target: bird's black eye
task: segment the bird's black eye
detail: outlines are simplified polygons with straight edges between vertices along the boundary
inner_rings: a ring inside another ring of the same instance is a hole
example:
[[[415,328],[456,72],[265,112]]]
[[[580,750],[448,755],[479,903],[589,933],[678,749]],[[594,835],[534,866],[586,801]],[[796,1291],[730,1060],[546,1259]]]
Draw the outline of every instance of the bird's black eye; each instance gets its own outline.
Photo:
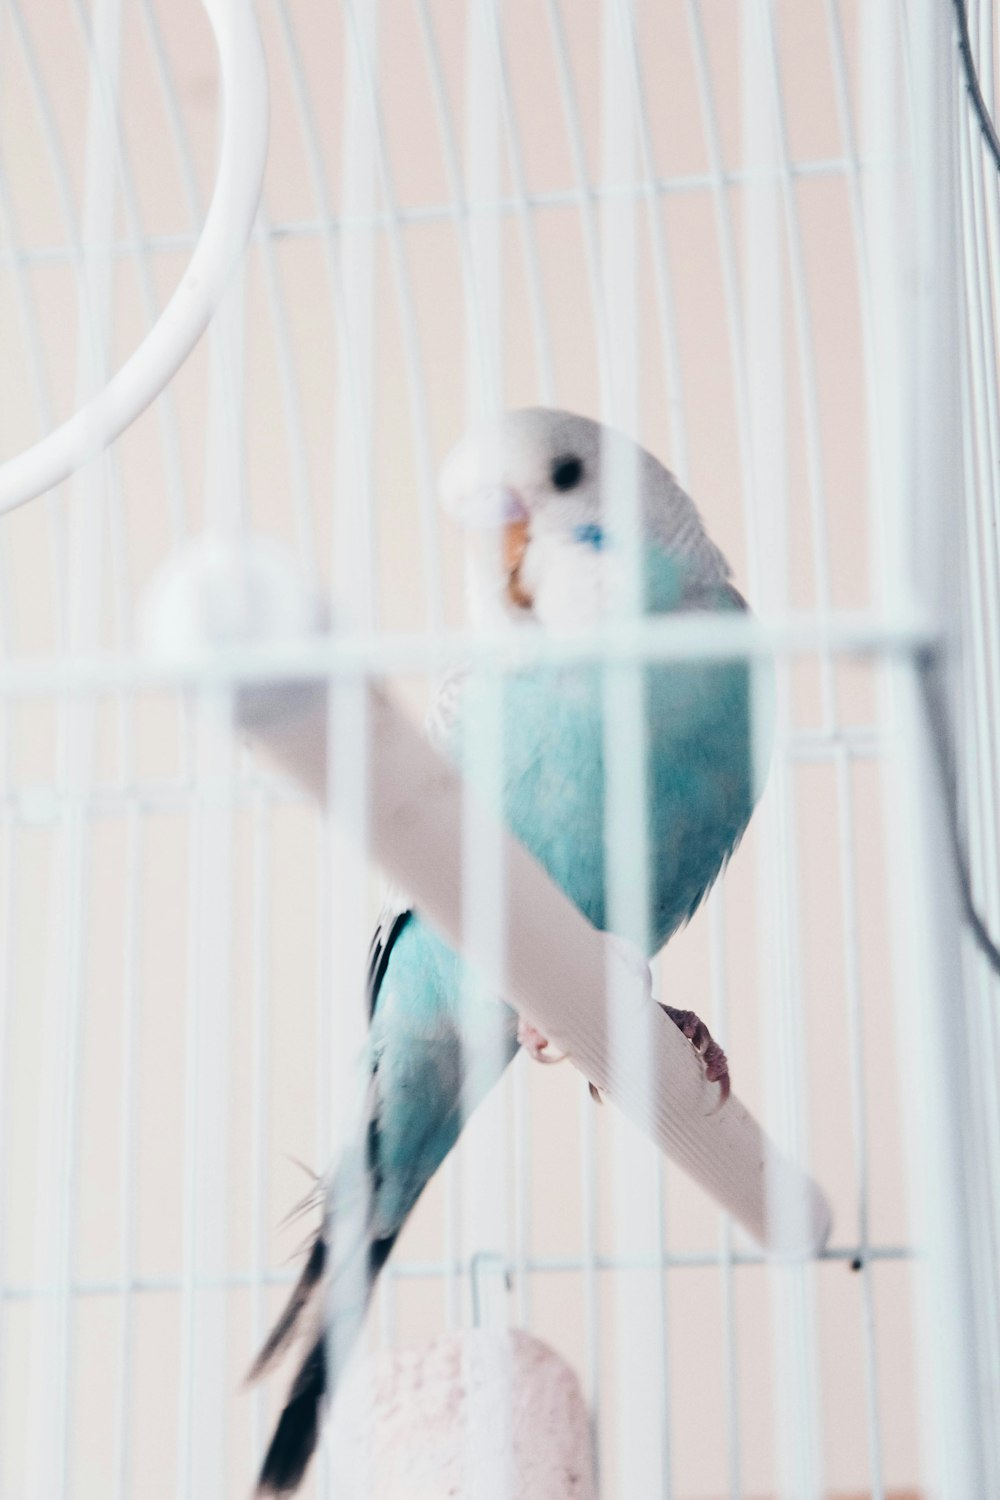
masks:
[[[567,491],[576,487],[581,481],[584,470],[582,461],[573,454],[559,456],[552,464],[551,473],[551,482],[558,491]]]

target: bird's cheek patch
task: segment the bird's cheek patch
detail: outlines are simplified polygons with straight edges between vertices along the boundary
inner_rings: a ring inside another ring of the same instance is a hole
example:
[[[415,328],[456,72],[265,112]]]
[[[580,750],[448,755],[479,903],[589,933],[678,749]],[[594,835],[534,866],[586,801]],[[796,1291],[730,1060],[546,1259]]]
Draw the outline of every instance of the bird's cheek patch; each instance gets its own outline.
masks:
[[[574,547],[562,549],[546,559],[546,566],[537,568],[537,579],[528,578],[533,592],[535,613],[548,630],[558,633],[573,633],[591,628],[599,623],[606,615],[613,562],[609,557]]]
[[[588,523],[575,526],[572,533],[573,541],[581,545],[588,546],[597,552],[605,547],[607,540],[606,534],[600,525],[592,523]]]

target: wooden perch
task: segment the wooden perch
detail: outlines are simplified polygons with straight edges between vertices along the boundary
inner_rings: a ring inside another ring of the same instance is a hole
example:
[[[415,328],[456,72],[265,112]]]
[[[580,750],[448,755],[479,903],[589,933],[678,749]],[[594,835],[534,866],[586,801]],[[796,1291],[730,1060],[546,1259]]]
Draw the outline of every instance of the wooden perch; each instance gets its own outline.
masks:
[[[641,982],[516,839],[504,830],[487,835],[504,840],[503,893],[506,905],[501,969],[504,999],[570,1056],[577,1067],[723,1206],[765,1249],[784,1254],[811,1254],[823,1248],[830,1229],[830,1209],[818,1186],[780,1153],[735,1095],[717,1111],[718,1088],[704,1081],[700,1060],[674,1024],[646,997]],[[410,894],[426,919],[489,974],[490,953],[474,951],[475,938],[462,923],[462,817],[467,798],[460,776],[385,692],[367,685],[371,800],[368,830],[369,848],[380,866]],[[238,698],[240,722],[299,783],[336,810],[337,786],[328,786],[326,685],[284,685],[242,688]],[[610,963],[624,971],[611,977],[616,1010],[612,1043],[607,1024]],[[623,993],[635,995],[635,1004],[621,1014]]]

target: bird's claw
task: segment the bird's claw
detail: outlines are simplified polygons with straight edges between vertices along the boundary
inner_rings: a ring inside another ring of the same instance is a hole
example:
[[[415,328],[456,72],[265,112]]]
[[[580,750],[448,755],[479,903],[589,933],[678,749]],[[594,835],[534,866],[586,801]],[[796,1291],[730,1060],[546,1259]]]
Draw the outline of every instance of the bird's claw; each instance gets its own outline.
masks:
[[[567,1054],[548,1050],[550,1046],[548,1039],[527,1021],[521,1019],[518,1024],[517,1041],[533,1060],[542,1064],[551,1065],[565,1060]]]
[[[714,1041],[705,1023],[692,1011],[677,1009],[658,1001],[663,1010],[692,1044],[703,1060],[706,1081],[720,1084],[720,1108],[730,1096],[731,1084],[726,1054],[718,1043]]]
[[[720,1088],[719,1108],[726,1103],[732,1090],[727,1058],[723,1049],[713,1038],[708,1028],[694,1011],[676,1009],[657,1000],[657,1003],[691,1043],[702,1059],[705,1079],[710,1083],[718,1083]],[[552,1064],[564,1061],[568,1054],[551,1050],[548,1039],[526,1020],[520,1019],[517,1031],[517,1041],[533,1060],[545,1064]],[[651,998],[652,980],[650,967],[641,952],[631,944],[610,934],[605,934],[606,940],[641,983],[647,998]],[[594,1083],[590,1081],[589,1090],[596,1103],[603,1103],[603,1093]]]

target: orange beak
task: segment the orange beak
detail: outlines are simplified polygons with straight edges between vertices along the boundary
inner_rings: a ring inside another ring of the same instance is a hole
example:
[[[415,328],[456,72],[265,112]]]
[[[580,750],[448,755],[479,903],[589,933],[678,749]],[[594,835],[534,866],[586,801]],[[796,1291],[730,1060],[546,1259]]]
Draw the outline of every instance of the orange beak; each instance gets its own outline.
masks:
[[[507,579],[506,593],[509,599],[515,606],[525,609],[530,608],[533,601],[523,588],[520,579],[520,571],[527,545],[529,525],[527,519],[507,523],[503,528],[502,551],[502,560]]]

